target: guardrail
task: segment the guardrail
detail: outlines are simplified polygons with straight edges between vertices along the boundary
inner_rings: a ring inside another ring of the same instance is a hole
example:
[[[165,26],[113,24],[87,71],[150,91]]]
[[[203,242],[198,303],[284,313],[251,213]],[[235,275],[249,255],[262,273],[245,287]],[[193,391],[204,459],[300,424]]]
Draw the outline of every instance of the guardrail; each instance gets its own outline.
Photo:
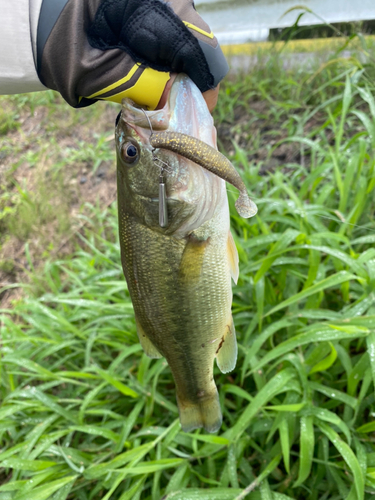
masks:
[[[221,44],[233,44],[254,41],[264,41],[268,39],[270,28],[281,28],[293,25],[298,17],[305,10],[301,8],[288,12],[291,8],[303,5],[314,13],[304,13],[298,24],[305,25],[320,24],[324,22],[345,22],[375,19],[375,0],[288,0],[196,0],[195,4],[198,11],[209,25]]]

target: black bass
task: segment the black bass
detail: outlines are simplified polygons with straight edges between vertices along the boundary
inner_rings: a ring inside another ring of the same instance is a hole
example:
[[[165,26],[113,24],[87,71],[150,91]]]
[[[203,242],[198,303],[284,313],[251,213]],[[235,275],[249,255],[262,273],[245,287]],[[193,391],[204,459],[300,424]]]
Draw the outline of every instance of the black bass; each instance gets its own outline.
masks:
[[[116,129],[119,226],[122,264],[134,308],[138,336],[145,353],[152,358],[165,357],[171,369],[176,385],[177,399],[182,429],[187,432],[203,426],[207,432],[216,432],[221,426],[222,418],[217,389],[213,377],[214,357],[219,368],[224,374],[234,369],[237,356],[237,345],[231,310],[232,295],[231,278],[236,282],[238,277],[238,255],[229,227],[229,213],[225,179],[241,190],[236,206],[241,216],[249,217],[256,214],[256,206],[248,197],[243,182],[229,161],[216,150],[216,133],[211,115],[199,90],[188,77],[180,75],[173,84],[168,102],[162,110],[147,112],[134,106],[131,101],[124,100],[121,114]],[[164,202],[166,215],[165,224],[160,224],[160,207]]]

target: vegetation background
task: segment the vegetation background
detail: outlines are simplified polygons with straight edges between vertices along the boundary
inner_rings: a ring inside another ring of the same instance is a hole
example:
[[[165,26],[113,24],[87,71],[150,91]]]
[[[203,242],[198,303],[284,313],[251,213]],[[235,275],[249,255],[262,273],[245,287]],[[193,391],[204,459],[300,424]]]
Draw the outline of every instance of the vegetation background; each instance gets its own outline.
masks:
[[[0,338],[0,500],[161,500],[205,500],[370,499],[375,493],[375,197],[375,148],[374,45],[370,38],[354,35],[342,39],[341,49],[317,63],[284,68],[282,53],[272,50],[258,55],[258,65],[250,74],[236,75],[224,83],[215,115],[220,146],[239,169],[259,209],[259,215],[249,220],[240,219],[233,208],[236,195],[228,185],[233,233],[240,256],[240,280],[234,291],[233,310],[239,345],[237,369],[227,376],[215,371],[224,417],[221,433],[212,436],[199,431],[189,434],[180,431],[172,377],[164,360],[148,360],[137,341],[132,308],[121,269],[117,231],[113,129],[118,107],[100,103],[83,110],[72,110],[53,92],[0,98],[0,204],[2,307]],[[349,58],[340,57],[343,49],[352,51]]]

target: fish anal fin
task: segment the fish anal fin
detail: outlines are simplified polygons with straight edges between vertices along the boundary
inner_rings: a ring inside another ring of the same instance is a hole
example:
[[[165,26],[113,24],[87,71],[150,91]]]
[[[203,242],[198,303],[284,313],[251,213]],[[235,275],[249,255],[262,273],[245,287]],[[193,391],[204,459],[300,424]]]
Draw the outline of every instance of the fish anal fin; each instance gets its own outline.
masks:
[[[216,361],[219,368],[222,373],[227,373],[232,371],[235,367],[237,359],[237,346],[236,335],[232,317],[231,317],[224,334],[221,338],[217,347],[216,354]]]
[[[227,246],[227,250],[228,260],[230,271],[231,276],[235,284],[237,284],[239,273],[239,259],[237,249],[232,235],[230,231],[229,231],[228,235]]]
[[[146,355],[151,358],[155,358],[155,359],[163,357],[148,337],[144,331],[139,321],[135,318],[138,337],[141,345]]]
[[[198,239],[193,233],[188,236],[186,245],[182,257],[179,270],[181,280],[185,283],[195,283],[201,276],[204,257],[205,251],[210,241],[210,238],[203,240]]]
[[[202,399],[202,400],[195,403],[186,402],[177,395],[177,399],[181,426],[184,432],[190,432],[195,429],[204,428],[207,433],[215,433],[220,429],[222,422],[222,416],[218,394],[215,387],[215,393],[211,394],[210,397]]]

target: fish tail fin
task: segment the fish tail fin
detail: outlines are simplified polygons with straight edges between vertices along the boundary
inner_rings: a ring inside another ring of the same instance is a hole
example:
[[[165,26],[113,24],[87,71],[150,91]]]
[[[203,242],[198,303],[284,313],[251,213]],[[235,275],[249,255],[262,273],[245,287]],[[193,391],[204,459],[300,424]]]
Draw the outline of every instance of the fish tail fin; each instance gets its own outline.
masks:
[[[200,401],[195,403],[183,401],[180,397],[177,396],[181,427],[184,432],[190,432],[195,429],[203,427],[207,433],[214,433],[218,431],[222,423],[222,416],[218,394],[215,387],[215,392],[211,397],[203,399]]]

